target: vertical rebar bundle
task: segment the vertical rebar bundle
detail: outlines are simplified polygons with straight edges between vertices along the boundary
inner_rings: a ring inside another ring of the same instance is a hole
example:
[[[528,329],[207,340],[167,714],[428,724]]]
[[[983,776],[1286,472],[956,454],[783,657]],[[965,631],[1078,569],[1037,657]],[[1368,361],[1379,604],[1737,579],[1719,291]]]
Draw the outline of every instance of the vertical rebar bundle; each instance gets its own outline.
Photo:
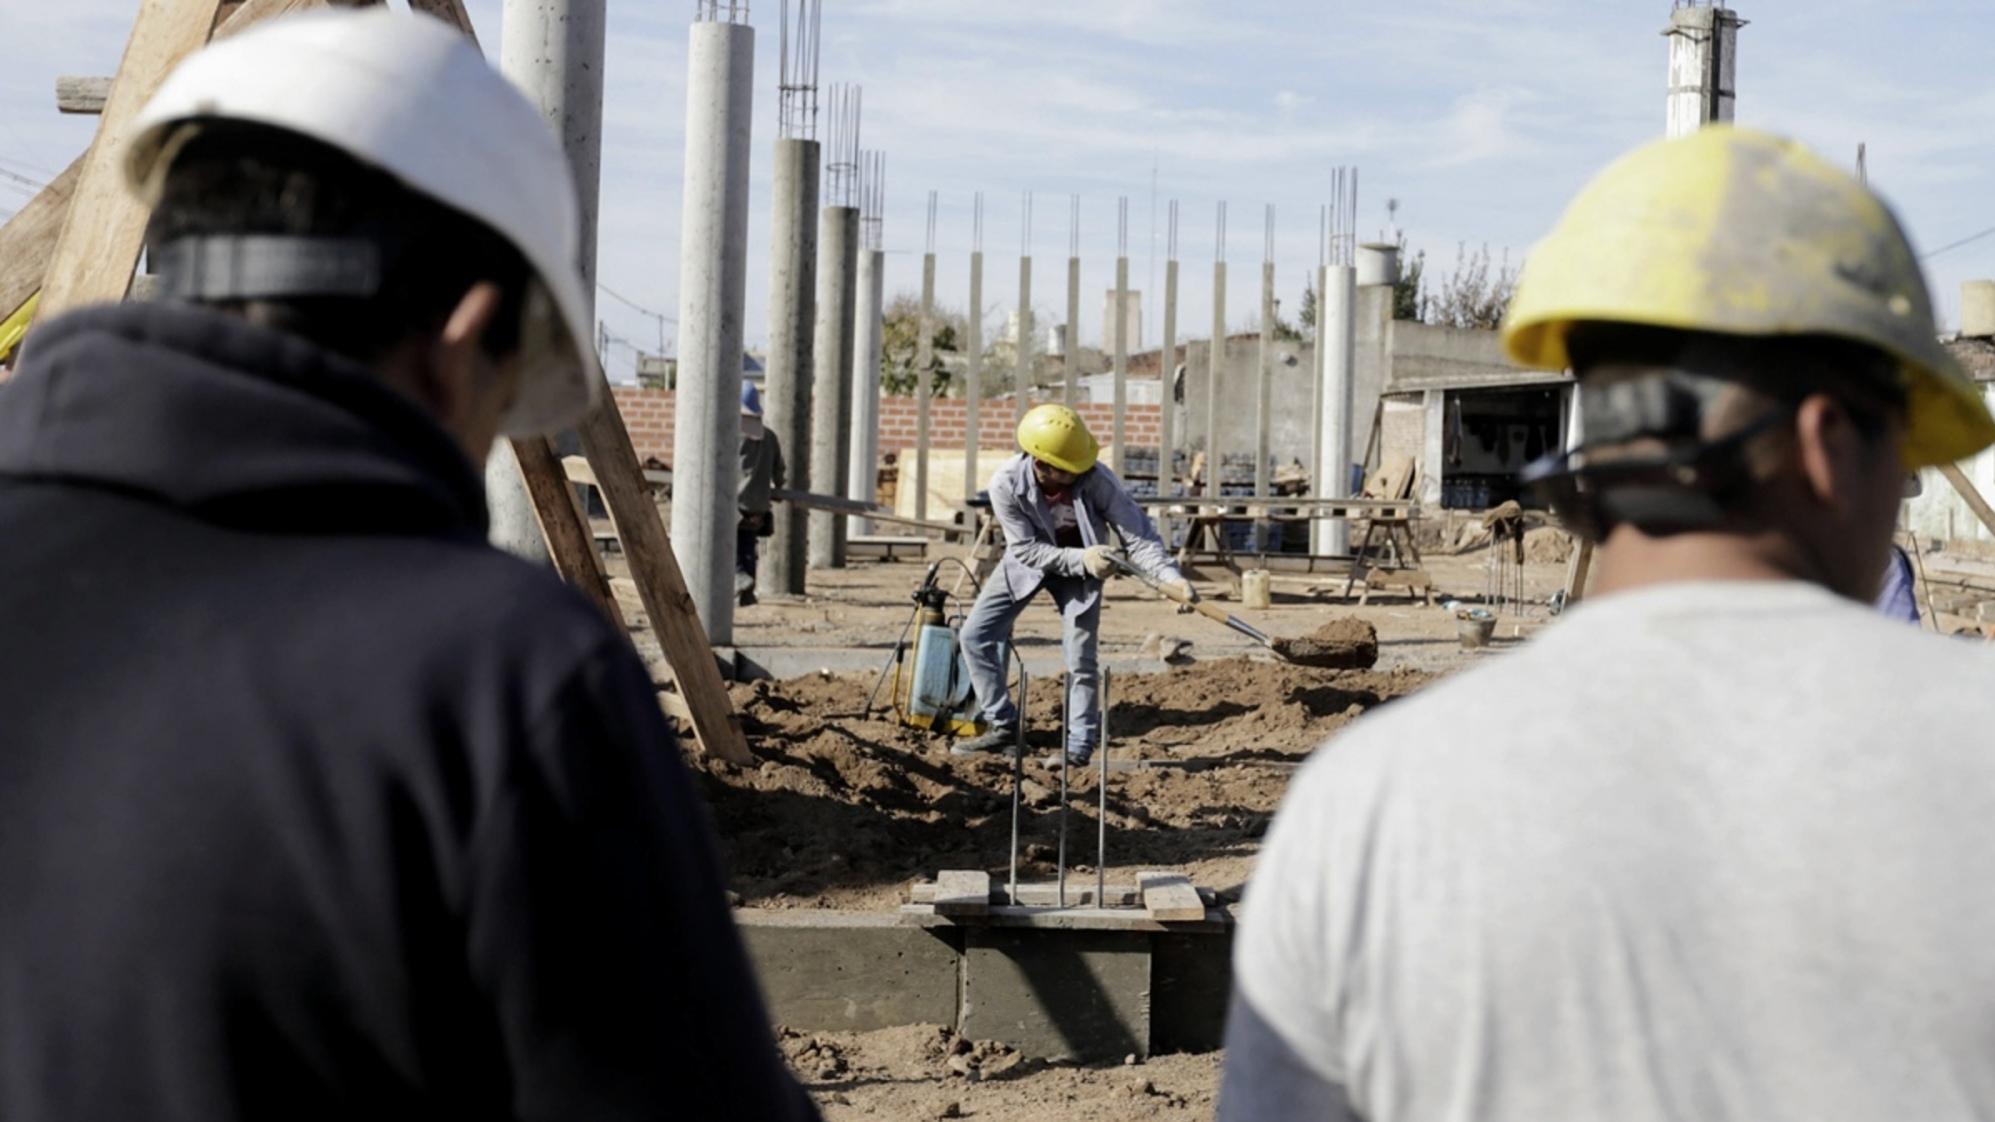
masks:
[[[749,0],[695,0],[695,22],[717,22],[739,24],[749,23],[750,11]]]
[[[883,249],[883,222],[885,198],[885,153],[877,150],[860,152],[859,193],[858,205],[861,211],[862,248],[877,251]]]
[[[931,190],[928,195],[925,246],[922,269],[921,306],[915,361],[915,394],[917,405],[915,472],[915,516],[918,521],[927,519],[932,414],[934,309],[937,260],[935,250],[938,202],[937,192]]]
[[[1331,171],[1331,202],[1324,207],[1321,228],[1323,243],[1319,248],[1320,264],[1327,266],[1355,264],[1356,233],[1358,204],[1358,168],[1341,165]]]
[[[1112,362],[1112,469],[1119,474],[1125,472],[1127,461],[1127,442],[1126,423],[1128,356],[1131,341],[1128,333],[1129,277],[1128,240],[1128,198],[1124,196],[1118,199],[1117,252],[1115,271],[1115,298],[1114,321],[1111,326]]]
[[[1014,424],[1021,420],[1029,407],[1033,365],[1033,319],[1031,298],[1033,213],[1034,201],[1032,192],[1026,191],[1023,195],[1016,340],[1016,362],[1014,392]]]
[[[797,0],[797,20],[792,25],[790,0],[783,0],[781,10],[779,69],[779,137],[809,140],[816,140],[819,93],[822,0]]]
[[[1221,445],[1220,386],[1226,339],[1225,303],[1226,299],[1226,240],[1227,204],[1220,200],[1216,212],[1212,333],[1209,347],[1207,381],[1205,496],[1209,499],[1220,497],[1223,472],[1223,450]]]
[[[1177,324],[1179,273],[1178,250],[1179,204],[1174,198],[1168,205],[1162,336],[1160,355],[1161,397],[1158,478],[1160,497],[1176,496],[1177,402],[1178,385]],[[1164,540],[1171,541],[1169,508],[1161,508],[1158,515],[1163,521]]]
[[[863,89],[854,84],[834,84],[827,95],[825,155],[826,165],[824,201],[826,206],[855,207],[860,206],[861,152],[860,147]]]
[[[978,466],[981,427],[980,412],[982,393],[983,316],[983,193],[976,192],[973,205],[973,234],[968,302],[967,333],[967,359],[964,390],[966,410],[965,479],[965,501],[974,500],[980,489]]]
[[[1063,402],[1071,407],[1078,399],[1080,368],[1080,343],[1079,328],[1081,263],[1079,246],[1080,196],[1076,194],[1070,197],[1070,226],[1065,337],[1063,349]]]
[[[1255,383],[1255,436],[1254,493],[1258,498],[1269,498],[1272,486],[1272,386],[1277,306],[1275,288],[1275,206],[1267,204],[1264,217],[1264,255],[1262,269],[1262,290],[1259,316],[1260,324]],[[1269,540],[1275,527],[1264,518],[1256,522],[1254,529],[1256,548],[1265,551],[1274,548]]]

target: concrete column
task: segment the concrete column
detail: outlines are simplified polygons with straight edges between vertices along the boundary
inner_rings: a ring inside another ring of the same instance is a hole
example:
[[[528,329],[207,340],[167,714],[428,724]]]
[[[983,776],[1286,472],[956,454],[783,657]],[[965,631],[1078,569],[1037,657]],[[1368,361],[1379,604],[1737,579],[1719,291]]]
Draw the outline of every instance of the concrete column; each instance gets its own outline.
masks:
[[[1173,496],[1174,466],[1178,438],[1176,420],[1177,407],[1173,390],[1177,364],[1177,310],[1179,279],[1179,262],[1172,257],[1166,264],[1164,289],[1163,332],[1160,352],[1161,390],[1160,406],[1159,473],[1160,496]]]
[[[877,491],[882,342],[883,338],[884,252],[863,248],[859,251],[851,383],[852,410],[849,428],[851,448],[847,472],[846,497],[856,501],[875,502]],[[847,536],[871,534],[872,519],[856,515],[846,518]]]
[[[932,250],[924,254],[922,275],[920,336],[917,343],[915,396],[917,405],[916,438],[913,478],[915,490],[913,512],[917,519],[927,520],[932,430],[931,416],[935,281],[937,260]],[[905,479],[907,457],[902,456],[902,472]]]
[[[1214,264],[1212,338],[1208,352],[1206,457],[1206,496],[1216,499],[1222,494],[1223,476],[1223,458],[1221,408],[1221,385],[1225,363],[1226,327],[1225,313],[1226,299],[1226,263],[1221,259]]]
[[[1351,498],[1349,482],[1356,420],[1354,416],[1356,293],[1356,270],[1350,265],[1332,265],[1323,270],[1318,309],[1322,450],[1316,469],[1319,496],[1334,498]],[[1312,553],[1341,556],[1349,553],[1349,523],[1342,521],[1319,521],[1313,524]]]
[[[735,23],[696,22],[690,28],[685,162],[680,255],[679,363],[675,410],[671,536],[694,605],[713,645],[732,644],[734,559],[739,475],[739,402],[742,367],[754,51],[753,28]]]
[[[859,211],[857,207],[836,206],[823,208],[820,220],[814,355],[816,359],[810,453],[811,477],[823,493],[836,494],[847,475],[851,455],[852,371],[859,249]],[[808,520],[808,561],[811,568],[843,568],[846,561],[846,527],[844,518],[829,511],[811,511]]]
[[[1126,424],[1128,357],[1129,343],[1127,325],[1129,260],[1125,254],[1117,257],[1115,274],[1116,284],[1115,309],[1112,327],[1113,360],[1112,393],[1112,469],[1119,475],[1125,473],[1127,458],[1126,446],[1127,442]]]
[[[1674,8],[1670,15],[1670,24],[1663,33],[1669,44],[1668,85],[1666,95],[1666,135],[1672,138],[1686,135],[1710,123],[1734,120],[1736,39],[1742,22],[1734,11],[1721,6],[1693,5]]]
[[[502,13],[500,65],[503,73],[533,101],[560,137],[574,177],[580,209],[579,258],[586,300],[593,307],[596,269],[604,51],[606,32],[605,0],[506,0]],[[546,542],[510,446],[502,439],[488,460],[485,471],[491,542],[510,553],[543,565],[550,563]]]
[[[966,340],[968,353],[965,377],[966,428],[964,485],[966,503],[974,499],[985,485],[979,471],[980,419],[983,390],[982,367],[983,341],[982,334],[983,312],[983,253],[979,250],[971,253]]]
[[[775,201],[771,237],[771,284],[765,415],[766,430],[780,442],[787,470],[789,489],[811,491],[810,452],[820,147],[817,141],[786,138],[777,140],[774,173]],[[805,594],[807,510],[794,504],[780,503],[773,508],[774,532],[766,560],[764,585],[776,594],[799,596]]]
[[[1081,346],[1078,321],[1080,310],[1081,258],[1072,255],[1067,264],[1066,335],[1063,360],[1064,386],[1063,402],[1071,407],[1076,403],[1079,393],[1079,361]]]
[[[1032,376],[1032,352],[1033,330],[1031,301],[1032,257],[1025,255],[1020,257],[1019,274],[1016,358],[1014,389],[1014,425],[1021,419],[1029,407]]]

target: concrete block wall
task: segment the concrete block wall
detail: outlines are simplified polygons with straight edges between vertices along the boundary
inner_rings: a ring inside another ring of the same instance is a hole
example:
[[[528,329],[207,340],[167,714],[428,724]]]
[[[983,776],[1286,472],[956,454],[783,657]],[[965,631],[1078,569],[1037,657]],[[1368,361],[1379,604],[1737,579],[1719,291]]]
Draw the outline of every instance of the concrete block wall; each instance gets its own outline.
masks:
[[[670,464],[672,451],[674,396],[673,391],[619,386],[612,390],[640,460],[653,457]],[[917,404],[913,397],[888,396],[881,399],[879,418],[879,447],[882,454],[897,453],[916,446]],[[1007,452],[1014,444],[1012,399],[1007,396],[983,401],[979,417],[979,448]],[[931,447],[963,448],[967,433],[967,408],[961,399],[942,399],[931,402]],[[1160,437],[1160,409],[1155,405],[1130,405],[1125,412],[1125,429],[1132,447],[1155,447]],[[1113,408],[1109,405],[1081,405],[1078,410],[1097,436],[1106,443],[1113,428]],[[795,450],[785,449],[785,458],[792,463],[798,462]]]

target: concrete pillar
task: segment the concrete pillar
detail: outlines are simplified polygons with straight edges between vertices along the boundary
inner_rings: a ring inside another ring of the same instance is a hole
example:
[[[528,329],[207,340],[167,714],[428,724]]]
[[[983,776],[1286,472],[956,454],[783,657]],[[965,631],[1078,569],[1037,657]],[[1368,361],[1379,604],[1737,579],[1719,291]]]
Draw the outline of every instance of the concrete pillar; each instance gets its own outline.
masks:
[[[1079,393],[1079,365],[1081,345],[1078,321],[1080,306],[1081,259],[1077,256],[1069,256],[1067,267],[1066,333],[1063,359],[1064,387],[1063,402],[1071,407],[1076,403]]]
[[[1212,340],[1208,349],[1206,458],[1206,496],[1215,499],[1222,494],[1223,476],[1223,453],[1221,409],[1222,394],[1221,385],[1225,365],[1226,331],[1225,311],[1226,301],[1226,263],[1222,258],[1214,264]]]
[[[966,408],[966,428],[964,486],[966,503],[974,499],[985,486],[979,468],[981,398],[983,394],[982,364],[983,344],[982,332],[983,316],[983,253],[979,249],[971,254],[966,338],[967,354],[964,393]]]
[[[915,396],[917,407],[916,446],[913,460],[914,516],[918,519],[927,520],[932,432],[931,416],[935,281],[937,262],[932,247],[924,254],[922,279],[920,335],[917,343]],[[902,456],[902,478],[906,478],[907,458]],[[933,211],[933,199],[931,194],[931,216]]]
[[[881,250],[865,249],[859,250],[851,383],[852,408],[849,428],[851,447],[847,472],[846,498],[869,503],[876,501],[879,452],[879,429],[883,330],[884,254]],[[856,515],[846,518],[847,536],[871,534],[872,519]],[[904,467],[908,458],[902,457]]]
[[[786,138],[777,140],[773,183],[775,196],[771,238],[771,284],[765,415],[766,428],[781,444],[791,490],[811,491],[810,452],[820,146],[815,140]],[[794,504],[782,503],[774,506],[774,535],[768,547],[763,585],[776,594],[799,596],[805,594],[807,510]]]
[[[1669,26],[1662,32],[1668,41],[1669,63],[1666,97],[1666,135],[1672,138],[1684,136],[1712,122],[1729,122],[1734,120],[1736,39],[1742,22],[1734,11],[1722,6],[1680,6],[1671,11]]]
[[[1116,283],[1115,310],[1112,327],[1113,358],[1112,395],[1112,469],[1119,475],[1125,473],[1127,458],[1126,447],[1127,441],[1126,422],[1128,360],[1129,343],[1127,325],[1129,259],[1125,254],[1117,257],[1115,273]]]
[[[679,362],[675,409],[671,538],[695,608],[714,646],[731,645],[735,597],[733,589],[739,467],[739,402],[742,366],[754,50],[754,30],[747,25],[701,21],[690,26],[685,162],[680,255]]]
[[[1356,271],[1350,265],[1334,265],[1324,268],[1318,308],[1322,440],[1320,457],[1315,469],[1318,495],[1331,498],[1352,498],[1349,484],[1354,438]],[[1350,553],[1348,521],[1324,521],[1313,523],[1312,553],[1340,556]]]
[[[533,101],[560,136],[575,182],[580,209],[579,265],[584,281],[585,300],[593,307],[596,269],[604,51],[606,32],[605,0],[506,0],[502,13],[500,65],[503,73]],[[491,542],[508,552],[542,565],[550,563],[546,542],[510,446],[502,439],[488,460],[485,471]]]
[[[820,221],[814,354],[816,359],[810,453],[811,479],[828,494],[837,494],[847,474],[851,455],[852,370],[859,252],[859,211],[857,207],[835,206],[823,208]],[[844,518],[829,511],[811,511],[808,520],[808,561],[811,568],[843,568],[846,561],[846,526]]]
[[[1174,468],[1178,437],[1176,421],[1177,406],[1174,394],[1175,375],[1177,364],[1177,311],[1179,276],[1179,262],[1173,257],[1166,262],[1164,290],[1163,333],[1160,354],[1161,392],[1160,402],[1159,477],[1160,496],[1169,497],[1176,493],[1172,485],[1176,478]]]

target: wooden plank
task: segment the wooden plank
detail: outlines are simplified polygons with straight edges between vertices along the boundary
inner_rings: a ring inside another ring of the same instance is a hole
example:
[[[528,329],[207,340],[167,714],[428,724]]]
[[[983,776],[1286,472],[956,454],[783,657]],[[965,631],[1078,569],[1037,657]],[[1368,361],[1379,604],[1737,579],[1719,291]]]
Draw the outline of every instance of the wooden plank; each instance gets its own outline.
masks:
[[[1565,587],[1565,607],[1569,608],[1584,598],[1589,580],[1595,545],[1590,539],[1579,539],[1569,561]]]
[[[610,589],[591,533],[574,502],[573,493],[558,466],[555,454],[546,437],[531,437],[510,442],[557,573],[583,593],[618,627],[626,626],[623,615]]]
[[[1145,909],[1151,919],[1158,922],[1203,921],[1206,917],[1206,907],[1196,888],[1184,874],[1165,872],[1140,872],[1138,876],[1138,883],[1141,890]]]
[[[940,872],[935,883],[932,901],[937,915],[981,915],[988,912],[990,905],[990,877],[988,872],[972,870],[954,870]]]
[[[1050,907],[1058,905],[1058,886],[1053,883],[1032,882],[1018,886],[1018,901],[1021,906]],[[1132,884],[1110,884],[1103,892],[1106,907],[1140,907],[1141,891]],[[1084,884],[1077,882],[1068,884],[1066,895],[1069,907],[1096,907],[1094,884],[1090,881]],[[938,885],[932,881],[915,884],[910,891],[910,903],[932,905],[936,903]],[[1009,903],[1009,888],[997,885],[989,894],[993,902]]]
[[[605,389],[603,405],[577,427],[583,446],[597,480],[651,625],[690,710],[695,739],[709,753],[739,764],[753,761],[703,625],[699,619],[649,487],[642,479],[635,452],[619,413]]]
[[[1990,533],[1995,533],[1995,512],[1966,474],[1955,464],[1944,464],[1939,466],[1939,470]]]
[[[58,76],[55,83],[57,111],[64,114],[96,115],[102,112],[107,101],[113,79],[108,76]]]
[[[434,16],[463,30],[475,39],[475,31],[472,26],[467,10],[461,0],[409,0],[410,7],[415,11]]]
[[[59,239],[69,203],[84,167],[84,160],[80,156],[26,204],[0,228],[0,319],[9,316],[25,304],[41,287],[47,264]]]
[[[88,303],[123,300],[139,257],[147,215],[146,205],[126,188],[121,167],[130,124],[173,67],[207,42],[220,0],[144,0],[137,17],[74,194],[45,277],[39,315],[46,319]]]
[[[601,405],[577,426],[583,449],[609,511],[647,615],[689,711],[694,740],[707,753],[742,765],[753,762],[738,716],[734,712],[712,648],[696,610],[624,424],[606,381],[601,387]],[[411,7],[450,22],[476,44],[476,32],[460,0],[411,0]],[[565,474],[558,462],[551,465],[552,477],[565,482]]]
[[[42,287],[68,215],[72,198],[89,157],[88,153],[72,162],[66,170],[0,228],[0,315],[11,313]],[[234,4],[233,14],[222,24],[222,32],[230,35],[273,16],[319,5],[329,0],[253,0],[248,4]],[[340,6],[363,6],[376,0],[330,0]],[[217,16],[234,1],[226,0],[217,10]],[[39,313],[44,317],[50,313],[46,301]]]
[[[878,505],[842,497],[780,489],[771,492],[772,501],[783,502],[807,508],[862,516],[887,524],[911,526],[933,532],[953,535],[966,533],[966,527],[957,523],[948,523],[904,517],[890,512]]]

